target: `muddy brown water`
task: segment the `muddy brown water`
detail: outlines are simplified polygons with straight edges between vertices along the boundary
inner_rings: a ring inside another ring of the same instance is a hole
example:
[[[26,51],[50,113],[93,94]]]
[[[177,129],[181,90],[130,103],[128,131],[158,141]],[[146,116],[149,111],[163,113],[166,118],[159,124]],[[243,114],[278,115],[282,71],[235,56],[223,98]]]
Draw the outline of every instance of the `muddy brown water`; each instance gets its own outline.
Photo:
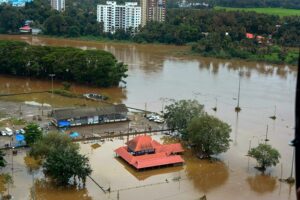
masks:
[[[123,144],[124,140],[107,141],[96,149],[92,149],[89,144],[81,144],[81,151],[90,157],[93,170],[93,177],[106,188],[110,187],[114,192],[105,195],[93,182],[88,181],[86,190],[76,190],[72,187],[68,190],[57,189],[41,183],[35,187],[38,199],[56,199],[56,195],[62,195],[60,199],[117,199],[117,189],[121,199],[196,199],[205,194],[210,199],[296,199],[294,187],[278,181],[281,176],[281,166],[283,171],[282,177],[287,178],[291,173],[292,149],[287,143],[293,139],[295,92],[297,69],[292,66],[283,66],[260,63],[231,60],[223,60],[181,55],[188,47],[107,43],[25,36],[9,36],[1,35],[0,39],[22,40],[35,45],[46,45],[71,46],[86,49],[103,49],[111,52],[121,61],[125,62],[129,68],[126,88],[96,88],[78,85],[73,85],[71,90],[78,93],[101,92],[110,96],[112,102],[122,102],[130,106],[156,111],[161,111],[163,106],[170,103],[169,99],[197,99],[204,105],[207,112],[218,117],[231,125],[232,129],[231,137],[232,141],[230,150],[218,156],[219,162],[200,161],[188,151],[184,155],[187,164],[182,167],[157,169],[143,172],[136,172],[119,159],[114,158],[113,149]],[[267,124],[269,143],[280,151],[281,155],[280,164],[267,170],[266,175],[262,175],[254,169],[256,162],[246,156],[247,150],[265,140]],[[0,93],[5,93],[47,90],[51,89],[51,81],[1,76],[0,81]],[[25,166],[23,157],[20,153],[16,158],[19,167],[24,171],[14,173],[15,182],[10,192],[18,199],[29,199],[32,186],[32,177]],[[57,106],[82,105],[98,105],[88,101],[71,99],[49,94],[35,94],[2,98],[6,100],[23,101],[27,100],[47,103]],[[238,115],[234,111],[237,101],[239,70],[241,70],[241,92],[240,105],[242,110]],[[276,111],[277,120],[273,120],[269,118]],[[55,81],[54,87],[61,87],[60,82]],[[211,109],[214,105],[218,108],[216,113]],[[40,171],[36,176],[41,178]]]

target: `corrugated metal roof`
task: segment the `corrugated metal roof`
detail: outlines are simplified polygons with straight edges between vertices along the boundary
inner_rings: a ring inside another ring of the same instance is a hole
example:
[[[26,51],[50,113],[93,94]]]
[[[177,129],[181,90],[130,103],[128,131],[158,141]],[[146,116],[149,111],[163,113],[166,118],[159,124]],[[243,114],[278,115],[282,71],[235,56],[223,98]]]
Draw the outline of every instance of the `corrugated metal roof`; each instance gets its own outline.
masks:
[[[106,115],[116,114],[128,112],[128,111],[127,107],[123,104],[120,104],[116,105],[106,106],[100,107],[96,107],[76,108],[70,108],[60,109],[56,109],[52,111],[52,117],[56,119],[57,120],[68,119],[72,118],[89,117],[95,116]]]

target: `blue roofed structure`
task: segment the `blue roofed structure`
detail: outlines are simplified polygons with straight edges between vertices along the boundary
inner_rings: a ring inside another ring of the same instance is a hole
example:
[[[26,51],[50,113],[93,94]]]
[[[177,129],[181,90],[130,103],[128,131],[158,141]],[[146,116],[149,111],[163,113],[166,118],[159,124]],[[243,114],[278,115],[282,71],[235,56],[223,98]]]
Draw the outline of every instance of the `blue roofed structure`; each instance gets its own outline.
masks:
[[[26,3],[32,2],[34,0],[0,0],[0,4],[4,3],[8,3],[12,5],[13,6],[20,7],[24,7]]]

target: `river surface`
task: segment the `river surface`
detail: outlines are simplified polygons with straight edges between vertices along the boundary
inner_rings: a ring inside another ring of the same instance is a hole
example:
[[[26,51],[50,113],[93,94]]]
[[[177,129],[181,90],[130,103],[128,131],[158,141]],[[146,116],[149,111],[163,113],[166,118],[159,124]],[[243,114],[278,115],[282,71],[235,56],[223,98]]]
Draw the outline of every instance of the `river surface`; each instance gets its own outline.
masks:
[[[48,186],[41,182],[36,182],[35,190],[40,199],[53,200],[62,195],[60,199],[117,199],[117,189],[120,199],[196,199],[206,194],[209,199],[296,199],[294,187],[278,181],[279,177],[286,178],[291,174],[292,154],[292,149],[287,143],[293,139],[294,129],[294,111],[297,68],[292,66],[282,66],[233,60],[222,60],[192,56],[186,56],[181,53],[186,52],[188,47],[107,43],[25,36],[9,36],[1,35],[0,39],[22,40],[34,45],[74,46],[83,49],[103,49],[109,51],[115,55],[117,59],[127,64],[129,68],[126,88],[95,88],[73,84],[71,90],[76,93],[99,92],[107,94],[112,102],[122,102],[129,106],[160,112],[172,99],[196,99],[205,106],[207,112],[218,117],[231,125],[232,129],[231,137],[232,141],[230,150],[218,156],[221,162],[214,162],[200,161],[188,152],[183,155],[187,163],[182,167],[167,168],[141,172],[135,172],[124,163],[114,157],[113,150],[124,143],[124,140],[115,140],[111,142],[107,142],[97,149],[92,149],[89,144],[81,144],[82,152],[90,157],[93,170],[93,176],[102,185],[114,191],[110,194],[103,194],[99,188],[92,182],[88,182],[86,190],[61,190]],[[268,125],[268,143],[280,151],[281,155],[280,163],[276,166],[268,169],[265,176],[254,169],[256,161],[245,156],[249,147],[256,146],[265,139]],[[51,80],[37,80],[4,76],[0,76],[0,93],[6,93],[51,90]],[[91,103],[57,96],[51,98],[51,94],[35,94],[1,98],[6,100],[23,101],[28,100],[47,103],[57,106],[81,105]],[[26,183],[32,176],[25,170],[16,177],[15,185],[12,192],[17,199],[29,199],[32,184]],[[237,114],[233,109],[237,104],[239,72],[241,70],[241,87],[240,102],[241,112]],[[61,83],[55,80],[54,87],[61,87]],[[181,181],[173,181],[173,177],[181,177]],[[275,114],[277,118],[273,120],[268,117]],[[216,106],[217,113],[211,109]],[[22,155],[19,160],[22,166]]]

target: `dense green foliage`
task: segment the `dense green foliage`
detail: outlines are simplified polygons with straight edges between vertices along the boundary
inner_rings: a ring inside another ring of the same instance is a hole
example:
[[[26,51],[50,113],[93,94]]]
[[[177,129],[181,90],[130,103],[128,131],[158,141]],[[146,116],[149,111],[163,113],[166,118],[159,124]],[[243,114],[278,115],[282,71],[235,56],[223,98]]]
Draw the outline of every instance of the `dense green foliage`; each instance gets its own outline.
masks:
[[[55,74],[55,78],[59,80],[65,80],[105,87],[118,85],[120,80],[126,76],[127,67],[122,63],[118,63],[114,56],[110,53],[100,50],[84,50],[73,48],[42,46],[31,46],[22,42],[0,41],[0,73],[41,78],[48,78],[50,74]]]
[[[244,39],[239,42],[232,40],[230,36],[221,35],[217,34],[211,34],[204,38],[198,42],[192,45],[192,51],[199,53],[205,56],[209,56],[223,58],[236,58],[261,61],[266,61],[272,63],[285,63],[290,64],[297,65],[299,53],[297,50],[294,50],[283,47],[280,47],[276,45],[262,45],[250,39]]]
[[[255,148],[250,149],[248,153],[248,155],[256,159],[261,169],[265,171],[266,167],[275,166],[279,163],[280,153],[275,149],[270,146],[271,145],[265,144],[259,144],[259,146]]]
[[[35,157],[41,158],[46,161],[42,164],[46,175],[50,176],[57,184],[62,185],[66,185],[70,184],[70,180],[74,180],[72,184],[76,185],[81,183],[85,185],[86,177],[92,173],[91,168],[89,164],[89,159],[79,153],[79,145],[73,142],[67,135],[55,132],[51,132],[45,135],[33,145],[31,149],[30,154]]]
[[[45,159],[48,155],[48,153],[53,151],[58,148],[61,149],[65,147],[67,147],[73,149],[74,151],[78,151],[80,149],[79,148],[78,144],[74,143],[73,144],[71,140],[67,135],[63,135],[55,132],[51,132],[46,135],[45,135],[39,140],[34,143],[30,151],[30,155],[36,158],[40,158]]]
[[[273,43],[285,46],[300,46],[300,16],[296,17],[289,17],[281,18],[278,16],[259,14],[252,12],[226,12],[210,10],[206,10],[176,9],[172,9],[168,11],[166,23],[156,23],[158,22],[149,23],[144,27],[141,30],[140,34],[135,35],[134,40],[140,42],[158,42],[165,43],[182,44],[199,41],[204,38],[208,34],[216,34],[222,36],[227,32],[233,41],[239,42],[247,37],[245,35],[247,32],[266,37],[272,36],[272,43]],[[275,25],[281,25],[279,28]]]
[[[80,180],[84,185],[86,181],[86,177],[91,174],[92,171],[90,167],[88,158],[85,156],[79,154],[78,152],[71,148],[64,147],[62,148],[56,148],[52,151],[50,151],[44,164],[43,165],[46,174],[50,175],[59,185],[68,185],[71,178]]]
[[[203,115],[204,113],[204,106],[200,104],[199,103],[198,101],[194,100],[178,100],[180,101],[176,101],[169,105],[165,106],[165,112],[164,116],[167,126],[172,129],[178,129],[182,132],[184,132],[187,127],[189,122],[195,117],[199,117]]]
[[[200,158],[207,158],[213,155],[225,152],[229,149],[230,135],[231,129],[229,125],[214,117],[206,114],[200,117],[193,118],[193,120],[189,122],[187,130],[189,142],[191,143]]]
[[[156,42],[178,44],[183,44],[191,42],[196,42],[204,37],[203,32],[223,34],[228,31],[233,41],[239,41],[245,37],[245,33],[248,32],[265,36],[271,35],[274,43],[287,46],[295,46],[300,45],[300,16],[296,17],[287,17],[281,18],[278,16],[259,14],[252,12],[227,12],[208,9],[196,10],[198,9],[168,9],[165,23],[159,23],[155,22],[151,23],[142,28],[138,34],[131,34],[131,31],[118,30],[115,34],[103,33],[103,29],[101,23],[96,23],[96,2],[91,0],[79,5],[80,0],[76,0],[69,2],[65,12],[60,13],[51,9],[48,1],[42,0],[36,0],[32,3],[29,3],[23,8],[12,7],[4,4],[0,6],[0,33],[18,32],[18,28],[21,27],[26,19],[32,19],[34,22],[32,26],[42,28],[45,34],[74,37],[91,35],[90,36],[106,37],[111,39],[128,40],[133,40],[139,42]],[[279,29],[275,25],[282,25]]]
[[[266,45],[275,45],[287,47],[300,47],[300,16],[294,16],[280,17],[276,15],[261,14],[254,12],[242,12],[238,11],[228,12],[224,10],[204,9],[168,9],[165,23],[151,22],[141,28],[139,32],[128,30],[117,30],[114,34],[108,33],[104,33],[102,23],[96,22],[96,7],[97,3],[104,3],[104,0],[99,1],[95,0],[84,1],[80,0],[67,1],[66,11],[61,13],[51,9],[47,0],[36,0],[32,3],[28,3],[24,8],[18,8],[5,5],[0,5],[0,33],[17,33],[19,27],[21,27],[26,19],[30,19],[34,21],[31,27],[37,27],[42,29],[44,34],[49,35],[71,37],[89,37],[101,39],[106,38],[114,40],[128,40],[140,43],[162,43],[182,45],[183,44],[195,43],[193,51],[208,56],[214,56],[228,58],[234,57],[271,62],[295,64],[296,56],[294,51],[287,49],[281,49],[280,52],[274,52],[271,48],[267,48]],[[268,41],[259,45],[255,39],[245,42],[246,37],[245,33],[250,33],[268,38]],[[239,5],[243,2],[253,3],[258,6],[269,5],[268,0],[264,1],[254,0],[250,1],[246,0],[239,1],[231,0],[232,6]],[[229,38],[217,44],[205,36],[209,35],[222,39],[227,32]],[[220,4],[226,0],[207,1],[207,2]],[[252,50],[244,47],[250,43]],[[208,45],[210,45],[212,51],[206,51]],[[169,1],[169,4],[177,4],[177,2]],[[124,3],[124,0],[119,0],[118,3]],[[231,47],[239,47],[233,51]],[[239,7],[247,7],[245,4]],[[218,46],[222,46],[222,51]],[[287,2],[295,2],[293,0]],[[224,44],[226,42],[231,44]]]
[[[4,157],[5,155],[5,154],[1,149],[0,152],[0,168],[1,168],[5,167],[7,163]]]
[[[25,135],[24,133],[26,144],[30,146],[33,144],[42,137],[42,133],[41,129],[37,124],[33,123],[29,123],[24,129],[25,131]]]

